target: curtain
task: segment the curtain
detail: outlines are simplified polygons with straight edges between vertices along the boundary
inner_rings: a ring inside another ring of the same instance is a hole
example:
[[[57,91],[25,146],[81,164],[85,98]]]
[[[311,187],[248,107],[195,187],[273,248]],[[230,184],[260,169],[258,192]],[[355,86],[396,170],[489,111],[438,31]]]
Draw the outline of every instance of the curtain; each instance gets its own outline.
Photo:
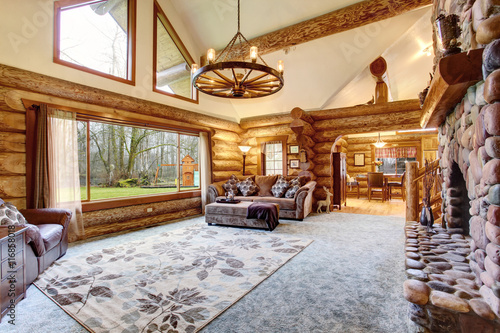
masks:
[[[416,158],[417,156],[417,147],[394,147],[392,148],[376,148],[375,151],[375,158]]]
[[[34,166],[34,181],[33,208],[42,208],[49,207],[49,184],[47,150],[48,150],[47,143],[47,105],[43,104],[36,109],[36,156]]]
[[[75,113],[49,108],[47,112],[47,140],[48,162],[49,186],[49,207],[56,208],[64,208],[72,211],[73,213],[68,232],[69,241],[74,241],[83,238],[84,231],[80,190],[78,159],[77,124]]]
[[[209,140],[208,133],[204,132],[200,132],[200,170],[201,168],[200,176],[201,196],[202,204],[202,213],[205,214],[205,206],[207,202],[208,191],[208,187],[211,182],[211,173],[210,150],[210,144]]]

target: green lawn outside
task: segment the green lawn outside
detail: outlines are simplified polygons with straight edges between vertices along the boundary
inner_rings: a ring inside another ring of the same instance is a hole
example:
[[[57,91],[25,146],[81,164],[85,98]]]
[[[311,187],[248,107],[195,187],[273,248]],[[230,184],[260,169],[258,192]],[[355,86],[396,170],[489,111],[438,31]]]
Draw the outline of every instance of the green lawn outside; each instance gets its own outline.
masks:
[[[178,190],[175,188],[148,188],[132,187],[128,188],[110,187],[91,187],[91,199],[93,200],[108,199],[113,198],[146,195],[165,193],[175,192]],[[86,187],[81,187],[81,199],[84,200],[86,199]],[[198,189],[195,187],[183,187],[182,190]]]

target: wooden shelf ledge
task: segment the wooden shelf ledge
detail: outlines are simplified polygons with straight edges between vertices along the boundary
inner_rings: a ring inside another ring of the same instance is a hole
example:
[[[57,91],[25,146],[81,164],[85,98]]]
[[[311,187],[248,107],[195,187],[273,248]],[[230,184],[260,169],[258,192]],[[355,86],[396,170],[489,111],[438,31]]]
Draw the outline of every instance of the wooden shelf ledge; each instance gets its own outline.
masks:
[[[445,119],[448,112],[453,107],[462,100],[468,88],[482,79],[482,57],[483,49],[477,49],[441,58],[431,83],[430,88],[424,103],[420,120],[420,124],[422,128],[429,128],[438,127]]]

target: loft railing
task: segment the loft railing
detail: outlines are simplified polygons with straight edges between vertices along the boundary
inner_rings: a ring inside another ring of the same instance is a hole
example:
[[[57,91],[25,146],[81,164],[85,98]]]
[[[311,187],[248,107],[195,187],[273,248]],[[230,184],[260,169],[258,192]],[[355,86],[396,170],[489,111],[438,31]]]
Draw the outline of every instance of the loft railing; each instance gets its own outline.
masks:
[[[439,224],[441,220],[441,208],[442,200],[441,196],[442,184],[442,179],[438,160],[428,163],[427,167],[418,168],[418,162],[406,162],[406,199],[406,219],[412,221],[419,221],[419,215],[422,209],[423,203],[424,188],[423,183],[425,175],[433,175],[432,186],[430,189],[430,195],[429,204],[432,208],[435,223]]]

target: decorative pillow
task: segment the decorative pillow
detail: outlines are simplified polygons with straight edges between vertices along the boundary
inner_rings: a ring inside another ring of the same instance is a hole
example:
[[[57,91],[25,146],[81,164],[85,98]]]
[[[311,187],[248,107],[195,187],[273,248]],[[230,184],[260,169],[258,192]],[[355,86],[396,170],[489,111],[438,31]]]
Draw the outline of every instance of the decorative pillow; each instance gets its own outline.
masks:
[[[233,194],[235,197],[238,193],[238,189],[237,184],[239,181],[239,179],[233,174],[232,174],[227,182],[222,185],[226,193],[227,192]]]
[[[290,185],[288,181],[282,176],[281,175],[273,186],[272,185],[271,192],[273,193],[274,197],[279,198],[283,196],[289,187]]]
[[[274,185],[277,179],[278,175],[264,176],[257,175],[255,178],[255,182],[259,188],[259,196],[271,196],[273,195],[271,191],[272,186]]]
[[[300,177],[297,177],[295,178],[291,180],[290,180],[289,184],[290,182],[290,187],[293,186],[297,185],[300,186],[301,186]]]
[[[37,256],[42,256],[45,252],[45,246],[38,227],[35,225],[29,224],[21,213],[17,209],[14,205],[8,202],[3,202],[0,206],[0,225],[14,225],[25,226],[28,228],[26,232],[26,243],[33,242],[34,249]]]
[[[295,185],[291,185],[288,189],[285,194],[285,198],[294,198],[294,197],[296,193],[300,188],[301,186],[296,184]]]
[[[259,191],[258,187],[252,179],[253,178],[249,177],[248,178],[241,182],[237,183],[237,186],[239,190],[245,197],[247,196],[251,196],[255,194]]]

